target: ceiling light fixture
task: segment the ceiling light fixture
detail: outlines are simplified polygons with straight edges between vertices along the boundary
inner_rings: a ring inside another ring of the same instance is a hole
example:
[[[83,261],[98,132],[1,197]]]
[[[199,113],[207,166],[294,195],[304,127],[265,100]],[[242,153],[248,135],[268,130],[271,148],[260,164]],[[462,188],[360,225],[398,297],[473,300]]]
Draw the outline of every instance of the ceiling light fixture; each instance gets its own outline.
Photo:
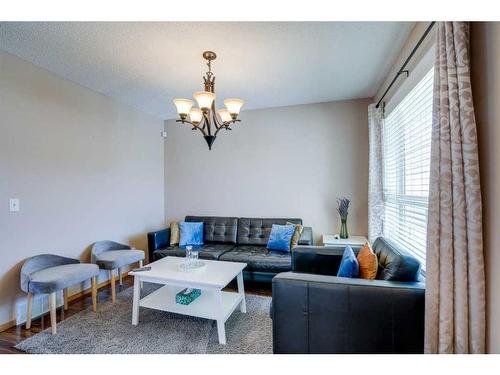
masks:
[[[193,107],[193,101],[189,99],[175,99],[173,100],[180,118],[176,122],[186,123],[191,125],[193,130],[200,130],[208,145],[210,150],[220,129],[231,130],[230,125],[241,121],[237,118],[244,103],[243,100],[233,98],[224,100],[225,109],[216,110],[215,103],[216,96],[214,87],[215,77],[211,70],[211,61],[216,60],[216,54],[211,51],[205,51],[202,56],[207,61],[208,71],[203,77],[204,81],[204,91],[195,92],[193,96],[197,103],[199,108]]]

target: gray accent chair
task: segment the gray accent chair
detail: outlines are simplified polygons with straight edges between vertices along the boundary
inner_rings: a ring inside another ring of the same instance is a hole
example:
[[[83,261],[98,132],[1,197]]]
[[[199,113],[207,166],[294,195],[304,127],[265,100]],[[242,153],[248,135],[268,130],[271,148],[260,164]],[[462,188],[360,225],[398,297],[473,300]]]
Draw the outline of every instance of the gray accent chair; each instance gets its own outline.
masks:
[[[102,269],[108,270],[112,294],[112,302],[115,302],[116,297],[114,269],[118,271],[120,287],[122,284],[122,275],[121,268],[128,266],[139,261],[139,267],[143,267],[143,261],[145,257],[144,251],[135,249],[127,245],[111,241],[106,240],[94,243],[91,250],[91,262],[98,265]]]
[[[97,289],[96,278],[99,273],[99,268],[93,264],[83,264],[77,259],[70,258],[49,254],[42,254],[27,259],[24,263],[21,269],[20,278],[21,289],[28,294],[27,301],[27,310],[26,329],[30,329],[31,325],[32,306],[33,294],[48,294],[52,334],[57,334],[56,319],[56,293],[63,290],[64,310],[68,309],[68,295],[67,288],[73,285],[91,279],[92,293],[93,311],[96,312],[97,296]]]

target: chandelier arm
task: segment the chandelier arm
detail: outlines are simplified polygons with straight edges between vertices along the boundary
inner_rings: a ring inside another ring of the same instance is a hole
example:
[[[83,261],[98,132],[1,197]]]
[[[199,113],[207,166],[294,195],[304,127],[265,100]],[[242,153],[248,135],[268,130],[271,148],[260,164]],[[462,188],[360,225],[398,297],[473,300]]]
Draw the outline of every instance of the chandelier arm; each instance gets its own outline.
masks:
[[[203,136],[207,136],[207,134],[204,128],[206,124],[206,120],[204,116],[202,116],[202,121],[199,122],[201,123],[195,124],[191,124],[193,125],[193,129],[197,129],[201,131],[203,135]],[[201,126],[202,125],[204,126]]]
[[[218,131],[222,129],[230,130],[232,129],[228,127],[231,125],[231,122],[219,122],[217,118],[216,120],[218,125],[216,135],[218,132]]]
[[[209,133],[204,135],[212,136],[211,135],[211,127],[210,114],[208,113],[203,113],[203,123],[205,128],[205,125],[208,132]]]
[[[216,127],[217,131],[220,129],[223,124],[219,123],[215,109],[215,107],[213,107],[212,115],[215,127]]]
[[[201,128],[198,126],[193,126],[192,130],[200,130],[201,133],[202,131],[203,136],[207,136],[206,132]]]
[[[180,122],[184,124],[185,123],[190,124],[192,126],[192,130],[196,130],[196,129],[201,131],[204,136],[206,136],[207,135],[203,128],[198,125],[202,124],[202,122],[198,123],[200,124],[195,124],[190,121],[186,120],[176,120],[176,122]]]
[[[215,135],[222,129],[231,130],[228,126],[228,124],[227,123],[223,123],[217,128],[217,132],[216,130]]]
[[[217,114],[217,112],[215,106],[215,101],[212,102],[211,110],[211,114],[216,132],[220,129],[221,125],[221,124],[218,119]],[[215,77],[214,78],[215,80]]]
[[[241,122],[241,120],[237,119],[236,120],[226,121],[228,122],[223,122],[222,125],[226,130],[232,130],[232,128],[230,128],[231,125],[236,123],[237,122]]]
[[[223,127],[222,126],[218,128],[217,129],[214,134],[215,137],[217,134]]]
[[[242,120],[231,120],[233,121],[223,122],[222,122],[217,130],[214,135],[218,135],[216,134],[220,131],[219,130],[223,129],[231,131],[232,129],[230,127],[231,124],[236,122],[240,122]]]

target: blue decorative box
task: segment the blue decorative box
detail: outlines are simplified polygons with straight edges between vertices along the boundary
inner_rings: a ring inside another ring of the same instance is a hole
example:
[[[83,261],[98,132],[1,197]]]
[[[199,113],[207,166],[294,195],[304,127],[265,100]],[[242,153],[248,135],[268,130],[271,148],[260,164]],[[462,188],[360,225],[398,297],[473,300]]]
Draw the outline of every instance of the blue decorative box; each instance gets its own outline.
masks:
[[[176,302],[177,304],[188,305],[196,299],[201,295],[201,290],[199,289],[195,289],[187,288],[183,290],[176,294]]]

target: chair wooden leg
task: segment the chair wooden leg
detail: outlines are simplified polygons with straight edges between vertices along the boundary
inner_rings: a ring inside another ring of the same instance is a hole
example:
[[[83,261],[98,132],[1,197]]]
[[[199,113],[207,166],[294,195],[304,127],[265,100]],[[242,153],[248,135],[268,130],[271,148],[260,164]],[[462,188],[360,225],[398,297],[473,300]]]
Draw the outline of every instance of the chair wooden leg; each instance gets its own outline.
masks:
[[[118,268],[119,284],[121,288],[123,284],[122,283],[122,275],[121,268]]]
[[[32,305],[33,295],[30,291],[27,296],[27,309],[26,324],[26,328],[28,331],[31,327],[32,308]]]
[[[64,289],[63,290],[63,298],[64,306],[64,310],[68,310],[68,289],[66,288]]]
[[[114,303],[116,299],[115,290],[115,278],[113,270],[110,270],[109,272],[109,276],[111,285],[112,301]]]
[[[142,268],[143,266],[143,260],[140,260],[139,263],[139,267]],[[141,281],[140,283],[140,287],[142,290],[143,286],[143,281]]]
[[[51,327],[52,333],[54,336],[57,332],[57,328],[56,309],[56,292],[54,292],[49,294],[49,305],[50,313]]]
[[[92,308],[95,313],[97,310],[97,284],[96,277],[92,277],[91,281],[92,295]]]

